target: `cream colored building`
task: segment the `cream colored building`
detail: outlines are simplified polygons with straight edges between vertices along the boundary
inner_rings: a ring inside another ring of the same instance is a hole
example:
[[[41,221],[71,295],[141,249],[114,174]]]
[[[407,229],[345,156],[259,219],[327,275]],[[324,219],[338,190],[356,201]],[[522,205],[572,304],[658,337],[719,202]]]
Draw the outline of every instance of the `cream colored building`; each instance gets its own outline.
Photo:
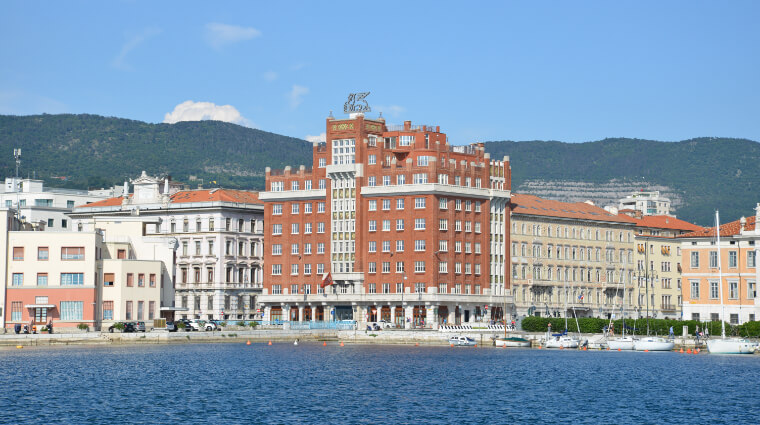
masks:
[[[649,215],[637,220],[635,241],[636,245],[635,255],[636,261],[636,269],[635,276],[636,317],[646,317],[648,312],[649,317],[675,319],[682,319],[682,283],[681,242],[675,238],[683,234],[704,229],[702,227],[665,215]]]
[[[573,317],[573,310],[580,317],[608,317],[613,313],[619,313],[625,292],[628,312],[632,311],[634,262],[633,243],[635,221],[627,216],[614,215],[589,203],[567,203],[539,198],[531,195],[513,194],[512,201],[511,258],[513,299],[519,316],[530,315],[561,317]]]

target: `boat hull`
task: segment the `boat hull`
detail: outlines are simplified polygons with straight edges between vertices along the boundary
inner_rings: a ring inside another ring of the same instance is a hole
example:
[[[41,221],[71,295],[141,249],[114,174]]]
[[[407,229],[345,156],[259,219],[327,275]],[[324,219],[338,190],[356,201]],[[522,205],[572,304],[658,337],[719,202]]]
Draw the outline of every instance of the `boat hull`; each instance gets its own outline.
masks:
[[[609,340],[608,339],[607,344],[611,350],[634,350],[634,342],[633,338],[625,337],[627,338],[620,338]]]
[[[715,354],[752,354],[758,345],[747,340],[735,339],[712,339],[712,340],[707,341],[708,352]]]
[[[498,347],[521,348],[531,347],[531,343],[529,340],[522,338],[497,338],[495,341],[495,346]]]
[[[574,338],[570,337],[562,337],[558,338],[552,338],[545,341],[544,346],[546,348],[556,348],[561,349],[576,348],[580,345],[580,341]]]
[[[634,341],[634,351],[672,351],[676,343],[667,340],[663,338],[653,338],[643,338],[639,340]]]

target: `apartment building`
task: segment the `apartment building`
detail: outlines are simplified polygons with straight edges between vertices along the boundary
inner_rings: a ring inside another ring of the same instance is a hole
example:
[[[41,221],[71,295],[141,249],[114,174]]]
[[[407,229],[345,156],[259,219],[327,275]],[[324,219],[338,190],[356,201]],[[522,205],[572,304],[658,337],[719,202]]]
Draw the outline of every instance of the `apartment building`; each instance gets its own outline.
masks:
[[[688,320],[713,321],[723,320],[735,324],[758,320],[760,316],[760,304],[757,297],[757,284],[760,280],[760,273],[757,266],[758,251],[760,250],[760,229],[757,225],[760,219],[760,204],[758,204],[754,215],[720,225],[720,245],[718,245],[716,228],[713,227],[679,236],[682,254],[683,280],[682,290],[683,302],[683,317]],[[721,291],[724,305],[724,310],[720,306]]]
[[[176,312],[177,317],[230,320],[247,320],[257,318],[255,298],[261,291],[263,276],[263,205],[259,203],[256,192],[222,189],[181,190],[169,180],[148,176],[144,171],[139,178],[131,181],[134,192],[131,196],[127,186],[124,196],[113,198],[75,208],[71,216],[78,231],[91,231],[101,229],[119,235],[138,235],[127,239],[113,241],[126,244],[136,260],[155,259],[162,261],[168,271],[163,282],[172,289],[172,300],[165,301],[161,309]],[[163,240],[170,251],[150,248]],[[122,227],[130,225],[138,227],[129,229]]]
[[[162,263],[158,261],[135,261],[122,254],[118,244],[106,243],[102,231],[82,232],[15,230],[6,233],[8,252],[4,258],[6,266],[5,310],[4,327],[12,328],[17,324],[22,325],[29,324],[40,328],[52,320],[56,328],[77,327],[81,322],[96,330],[117,320],[150,320],[161,317],[160,305],[161,293],[157,277],[161,275]]]
[[[112,197],[121,195],[122,187],[117,187],[92,191],[84,190],[45,187],[43,180],[10,177],[5,179],[5,184],[0,192],[0,205],[17,211],[20,220],[32,224],[37,230],[72,231],[70,219],[67,215],[76,206],[98,201]]]
[[[634,292],[633,285],[634,263],[633,246],[635,219],[622,215],[612,214],[590,203],[568,203],[540,198],[536,196],[523,194],[513,194],[511,202],[511,258],[512,292],[518,315],[529,315],[559,317],[607,317],[616,312],[620,313],[625,296],[627,315],[633,312]]]
[[[650,317],[672,319],[681,319],[683,299],[681,294],[682,282],[681,243],[677,236],[696,231],[704,230],[700,226],[666,215],[646,215],[636,221],[635,241],[636,245],[635,256],[636,264],[635,281],[637,317],[645,317],[648,311]]]
[[[510,170],[508,158],[493,161],[480,144],[452,147],[438,126],[414,125],[408,120],[399,126],[388,126],[383,118],[370,119],[361,114],[354,114],[346,119],[327,118],[325,142],[313,145],[313,168],[266,170],[266,190],[258,196],[265,204],[265,275],[263,292],[259,300],[266,320],[310,321],[353,320],[368,322],[383,320],[405,327],[484,321],[502,318],[505,304],[511,313],[509,281],[504,269],[508,244]]]
[[[670,215],[671,203],[670,199],[661,195],[659,191],[642,191],[634,192],[619,201],[618,210],[622,213],[627,211],[637,212],[642,215]]]

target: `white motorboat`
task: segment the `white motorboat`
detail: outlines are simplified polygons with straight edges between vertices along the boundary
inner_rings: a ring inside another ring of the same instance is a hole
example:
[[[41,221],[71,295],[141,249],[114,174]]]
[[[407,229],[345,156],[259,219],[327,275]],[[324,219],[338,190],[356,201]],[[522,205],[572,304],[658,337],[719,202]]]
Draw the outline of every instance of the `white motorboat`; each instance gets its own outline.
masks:
[[[757,343],[751,342],[750,340],[737,338],[729,338],[727,339],[712,339],[707,341],[708,352],[715,354],[752,354],[758,347]]]
[[[662,337],[657,337],[647,336],[637,340],[634,340],[633,345],[633,349],[636,351],[672,351],[675,345],[675,343]]]
[[[453,336],[448,340],[451,345],[458,346],[476,346],[477,344],[475,340],[471,338],[464,336]]]
[[[607,340],[607,344],[611,350],[634,350],[634,345],[635,339],[630,336],[626,336]]]
[[[531,341],[527,339],[520,337],[500,337],[495,339],[495,347],[531,347]]]
[[[578,348],[581,343],[579,339],[565,334],[549,334],[547,331],[547,335],[544,339],[544,348],[557,348],[561,349],[574,348]]]

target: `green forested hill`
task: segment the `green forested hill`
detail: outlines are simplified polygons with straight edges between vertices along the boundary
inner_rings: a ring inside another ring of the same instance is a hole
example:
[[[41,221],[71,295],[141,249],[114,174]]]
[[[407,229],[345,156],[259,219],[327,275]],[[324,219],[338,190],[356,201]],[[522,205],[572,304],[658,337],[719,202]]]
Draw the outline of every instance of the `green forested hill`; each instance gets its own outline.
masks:
[[[702,225],[713,225],[714,209],[720,209],[722,221],[726,222],[752,213],[756,204],[760,199],[760,143],[745,139],[715,138],[700,138],[676,142],[661,142],[648,140],[618,138],[586,143],[570,143],[537,141],[521,142],[503,141],[485,143],[486,150],[495,159],[509,154],[513,173],[512,189],[516,190],[528,180],[580,181],[598,184],[616,181],[622,183],[640,183],[643,188],[657,184],[669,187],[682,198],[683,202],[676,211],[679,218]]]
[[[22,165],[20,174],[25,177],[35,174],[48,185],[77,188],[107,187],[138,176],[143,169],[152,175],[171,174],[175,180],[186,182],[191,175],[203,180],[206,185],[215,180],[219,186],[234,188],[262,188],[264,167],[281,168],[287,165],[311,164],[311,144],[302,140],[218,121],[182,122],[175,124],[153,124],[131,120],[90,115],[46,115],[31,116],[0,116],[0,169],[4,177],[15,174],[15,166],[12,154],[14,148],[22,148]]]
[[[30,176],[34,173],[50,186],[81,188],[107,187],[138,176],[142,169],[153,175],[170,173],[175,180],[188,182],[191,175],[204,180],[206,187],[214,179],[220,187],[262,189],[264,167],[281,168],[287,165],[311,165],[311,144],[302,140],[217,121],[185,122],[174,124],[157,124],[91,115],[0,116],[0,169],[2,177],[14,175],[13,148],[20,147],[23,153],[21,175]],[[565,143],[553,141],[489,142],[484,145],[493,158],[510,155],[513,175],[512,190],[563,200],[578,200],[592,192],[588,188],[596,189],[597,202],[614,200],[632,187],[659,188],[676,201],[677,217],[703,225],[711,225],[715,208],[720,209],[722,220],[727,222],[752,213],[756,202],[760,202],[760,143],[745,139],[701,138],[677,142],[663,142],[633,139],[609,139],[586,143]],[[536,190],[538,181],[550,190]],[[563,184],[561,190],[552,189]],[[54,177],[67,177],[65,181]]]

